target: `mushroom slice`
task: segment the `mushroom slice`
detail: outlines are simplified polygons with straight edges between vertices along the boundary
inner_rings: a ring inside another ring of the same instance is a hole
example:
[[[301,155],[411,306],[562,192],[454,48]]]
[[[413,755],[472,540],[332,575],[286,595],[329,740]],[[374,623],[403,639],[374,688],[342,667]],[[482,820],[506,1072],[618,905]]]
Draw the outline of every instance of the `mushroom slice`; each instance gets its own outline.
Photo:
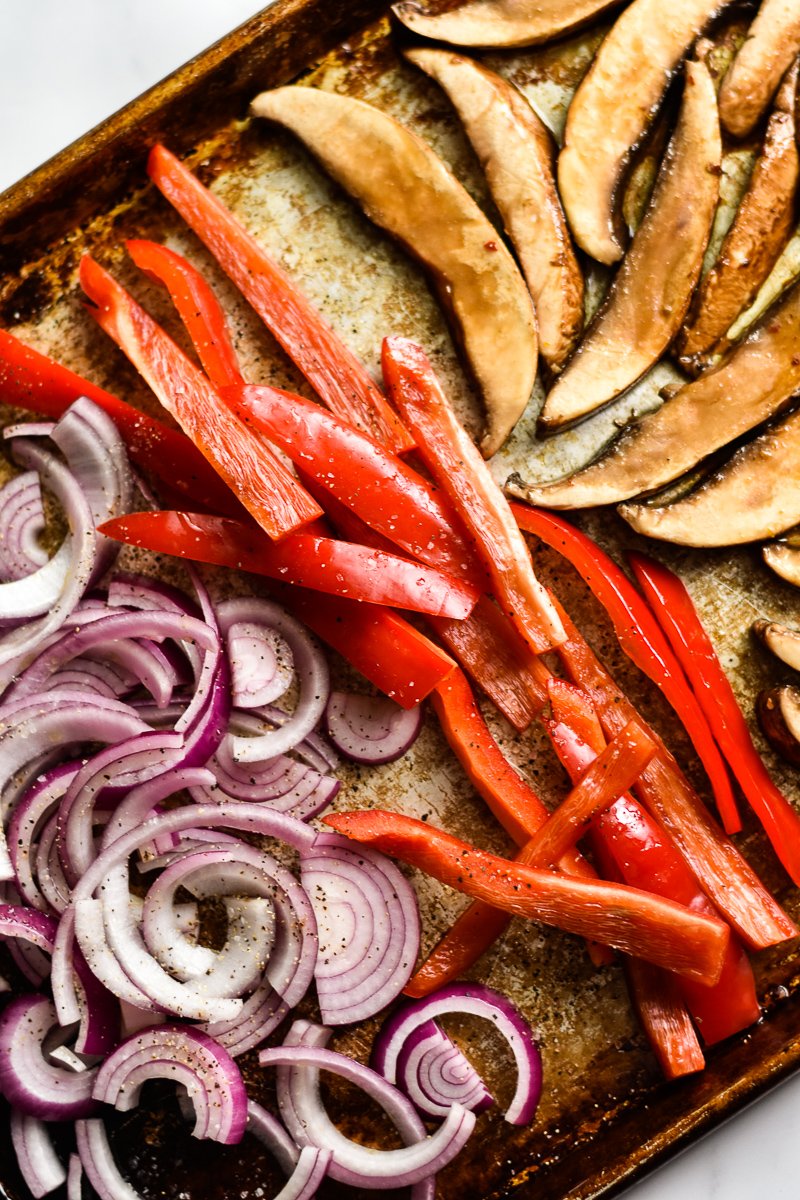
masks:
[[[340,185],[360,204],[368,218],[398,240],[427,269],[485,401],[487,428],[480,446],[487,458],[501,447],[529,402],[537,370],[537,338],[533,303],[514,259],[485,215],[430,147],[416,135],[382,111],[362,101],[312,88],[290,86],[259,94],[250,107],[254,115],[271,119],[294,132]]]
[[[719,94],[720,115],[726,129],[735,136],[744,137],[751,131],[767,108],[785,72],[800,49],[800,0],[764,0],[723,82]]]
[[[782,662],[796,671],[800,671],[800,631],[792,629],[779,623],[760,619],[753,623],[752,627],[755,634],[771,652]]]
[[[686,498],[664,507],[627,504],[617,510],[638,533],[683,545],[710,547],[739,544],[772,537],[796,525],[800,519],[800,414],[798,410],[737,451],[723,468]]]
[[[800,588],[800,549],[785,542],[778,542],[764,547],[762,556],[767,566],[788,583]]]
[[[597,460],[565,479],[538,485],[515,482],[509,489],[529,502],[555,508],[579,508],[614,503],[660,488],[683,475],[707,457],[778,413],[800,387],[800,282],[789,289],[751,333],[733,349],[724,362],[684,386],[658,409],[627,428]]]
[[[445,49],[416,48],[405,51],[405,57],[440,84],[456,109],[486,175],[488,185],[516,251],[535,306],[540,352],[552,371],[558,372],[576,345],[583,327],[583,281],[556,188],[553,172],[554,144],[550,133],[521,92],[506,80],[470,59]]]
[[[421,10],[416,3],[401,3],[394,6],[393,13],[409,30],[422,37],[461,46],[488,47],[519,47],[541,43],[579,29],[612,8],[618,7],[623,0],[473,0],[456,8],[440,13],[429,13]]]
[[[748,187],[721,248],[718,259],[703,281],[695,296],[690,317],[676,345],[681,363],[691,371],[702,369],[710,355],[723,353],[729,345],[725,337],[739,313],[748,308],[778,259],[793,230],[796,191],[800,166],[796,137],[795,106],[799,66],[796,61],[782,84],[767,128],[762,151],[756,161]]]
[[[776,752],[795,766],[800,766],[800,689],[789,685],[784,686],[759,693],[757,704],[757,718],[764,736]]]
[[[559,192],[574,236],[579,246],[601,263],[612,264],[623,256],[622,227],[615,210],[623,176],[634,149],[641,141],[662,100],[670,80],[698,35],[729,0],[645,0],[633,0],[604,39],[589,70],[577,90],[568,111],[563,148],[558,161]]]
[[[686,66],[685,92],[679,120],[664,159],[647,212],[617,273],[607,297],[577,351],[547,397],[539,420],[542,431],[553,432],[586,416],[629,388],[661,357],[682,324],[700,274],[718,199],[721,142],[714,86],[705,64],[690,61]]]

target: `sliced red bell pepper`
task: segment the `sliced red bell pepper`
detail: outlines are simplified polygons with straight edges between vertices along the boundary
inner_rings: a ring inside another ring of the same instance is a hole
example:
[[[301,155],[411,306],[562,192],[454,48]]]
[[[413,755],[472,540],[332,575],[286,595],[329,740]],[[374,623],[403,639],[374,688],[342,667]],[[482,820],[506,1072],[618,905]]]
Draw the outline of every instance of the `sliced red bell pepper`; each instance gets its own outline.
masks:
[[[384,607],[331,596],[323,596],[310,590],[271,583],[270,590],[306,625],[324,642],[339,653],[378,689],[405,708],[410,708],[422,702],[456,667],[454,661],[399,614]]]
[[[376,440],[320,406],[291,393],[264,386],[245,386],[223,390],[223,398],[242,421],[268,438],[288,456],[303,475],[355,513],[362,521],[422,562],[485,585],[489,582],[476,566],[471,549],[451,509],[424,478]]]
[[[619,798],[594,820],[592,845],[607,877],[652,891],[712,917],[718,914],[676,848],[649,814],[621,788]],[[737,938],[730,937],[720,980],[712,989],[687,980],[679,981],[683,997],[706,1043],[713,1044],[751,1025],[759,1019],[760,1012],[753,974],[747,955]],[[606,740],[588,696],[563,681],[554,681],[550,691],[555,719],[568,725],[578,738],[584,732],[586,739],[570,746],[564,739],[553,738],[561,761],[575,783],[597,760],[596,755],[606,752]]]
[[[710,723],[712,731],[743,792],[760,821],[778,857],[795,884],[800,886],[800,816],[772,780],[753,742],[748,725],[710,639],[701,622],[690,595],[680,578],[662,564],[644,555],[631,553],[629,559],[632,569],[653,611],[682,665]]]
[[[539,825],[515,857],[515,862],[543,868],[556,864],[569,875],[594,879],[595,873],[582,858],[575,858],[575,844],[583,834],[593,815],[615,801],[618,795],[632,783],[655,751],[655,744],[636,723],[632,722],[583,775],[571,792],[550,816],[544,808],[538,813]],[[474,963],[505,930],[510,917],[483,901],[475,900],[445,935],[405,989],[410,995],[425,995],[455,978]],[[446,682],[434,694],[433,705],[447,688]]]
[[[201,361],[204,371],[215,386],[222,387],[241,384],[243,380],[224,311],[211,287],[200,272],[181,255],[167,247],[145,239],[131,239],[126,242],[126,247],[135,264],[153,279],[166,287]]]
[[[322,819],[336,831],[389,854],[429,874],[457,890],[519,916],[530,918],[597,940],[687,976],[712,984],[719,976],[729,935],[728,928],[721,922],[694,913],[677,904],[627,886],[575,878],[506,860],[471,846],[423,821],[383,810],[364,810],[329,815]]]
[[[524,640],[536,654],[545,652],[563,641],[564,631],[544,588],[534,574],[527,547],[506,500],[481,455],[453,411],[423,350],[410,340],[395,337],[384,339],[382,355],[384,378],[388,390],[417,443],[418,450],[436,483],[442,488],[474,540],[477,551],[491,577],[494,594]]]
[[[685,778],[671,754],[659,743],[659,749],[640,777],[634,789],[642,802],[674,841],[704,891],[747,944],[753,948],[763,948],[798,935],[797,927],[769,893],[753,870],[720,828]],[[614,737],[626,723],[638,715],[634,707],[617,686],[554,596],[568,639],[557,650],[570,677],[591,699],[607,737]]]
[[[210,192],[164,145],[156,145],[150,152],[147,169],[151,179],[214,256],[324,402],[334,412],[358,426],[395,451],[412,449],[412,440],[363,366],[333,331],[299,289],[217,197]]]
[[[741,824],[728,773],[704,713],[687,681],[682,668],[648,606],[619,566],[590,538],[558,514],[512,502],[511,509],[520,527],[560,553],[576,570],[609,615],[622,650],[660,689],[682,722],[708,775],[723,826],[728,834],[739,832]]]
[[[125,290],[95,261],[84,255],[80,267],[80,281],[85,292],[95,306],[90,311],[101,327],[115,340],[183,430],[268,535],[276,539],[320,516],[321,510],[269,448],[227,409],[206,377],[191,363],[177,346]]]
[[[59,418],[78,397],[87,396],[113,419],[133,461],[141,470],[167,483],[180,493],[216,511],[239,517],[242,511],[238,500],[185,435],[142,412],[25,344],[6,331],[0,328],[0,398],[9,405],[55,419]]]
[[[409,560],[344,541],[305,532],[291,533],[275,543],[256,526],[225,518],[174,511],[132,513],[106,522],[100,531],[107,536],[128,544],[196,561],[243,570],[329,594],[425,613],[444,613],[453,618],[466,617],[476,602],[478,591],[467,582]]]

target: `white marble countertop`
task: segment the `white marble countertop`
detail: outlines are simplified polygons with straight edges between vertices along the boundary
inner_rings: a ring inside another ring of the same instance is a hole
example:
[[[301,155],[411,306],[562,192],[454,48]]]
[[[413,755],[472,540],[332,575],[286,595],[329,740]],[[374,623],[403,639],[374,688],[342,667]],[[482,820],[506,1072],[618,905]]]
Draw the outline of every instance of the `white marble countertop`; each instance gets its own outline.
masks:
[[[256,0],[69,0],[0,0],[0,191],[264,6]],[[631,1200],[757,1200],[797,1200],[800,1196],[797,1138],[800,1127],[800,1075],[628,1191]]]

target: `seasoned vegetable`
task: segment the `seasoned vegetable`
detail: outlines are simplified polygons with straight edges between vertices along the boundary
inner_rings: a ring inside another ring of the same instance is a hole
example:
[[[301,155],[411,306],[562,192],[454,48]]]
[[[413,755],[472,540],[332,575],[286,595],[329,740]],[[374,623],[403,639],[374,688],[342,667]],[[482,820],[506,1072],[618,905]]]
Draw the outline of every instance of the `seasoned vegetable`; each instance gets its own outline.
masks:
[[[723,82],[719,97],[721,117],[727,130],[736,136],[743,137],[750,132],[766,109],[783,75],[800,49],[800,4],[795,0],[763,0],[748,33]]]
[[[576,30],[619,4],[623,0],[469,0],[465,4],[445,12],[431,14],[421,11],[415,2],[397,4],[393,10],[397,18],[410,30],[420,36],[462,46],[511,47],[537,44]]]

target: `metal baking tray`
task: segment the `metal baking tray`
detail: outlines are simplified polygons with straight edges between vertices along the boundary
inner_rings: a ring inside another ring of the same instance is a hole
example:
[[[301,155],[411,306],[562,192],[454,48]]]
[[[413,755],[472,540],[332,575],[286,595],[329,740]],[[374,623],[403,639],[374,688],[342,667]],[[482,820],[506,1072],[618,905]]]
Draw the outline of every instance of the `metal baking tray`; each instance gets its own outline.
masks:
[[[87,249],[112,269],[180,339],[167,303],[125,260],[123,239],[134,235],[166,240],[207,270],[233,317],[237,343],[248,377],[307,392],[305,386],[262,326],[145,179],[148,146],[160,139],[189,162],[281,260],[367,365],[376,372],[381,336],[391,332],[414,337],[425,344],[468,423],[477,421],[478,407],[435,301],[418,269],[353,207],[291,138],[245,116],[254,93],[295,79],[369,99],[413,125],[438,150],[495,220],[477,165],[441,92],[398,58],[384,4],[371,0],[280,0],[0,196],[0,324],[146,410],[157,407],[140,380],[82,309],[75,270]],[[504,941],[477,966],[475,975],[511,994],[540,1034],[546,1086],[537,1119],[528,1129],[511,1128],[492,1109],[463,1153],[439,1178],[441,1200],[499,1200],[504,1197],[570,1200],[610,1197],[789,1075],[800,1062],[800,978],[795,944],[757,955],[756,968],[765,1014],[758,1026],[711,1051],[703,1074],[670,1085],[663,1083],[629,1007],[620,970],[592,968],[575,938],[515,921]],[[185,1136],[167,1099],[154,1088],[141,1115],[119,1122],[114,1146],[145,1197],[254,1197],[273,1193],[267,1160],[248,1142],[232,1149],[200,1144]],[[680,571],[694,593],[747,713],[775,669],[748,638],[755,615],[790,621],[797,597],[763,568],[756,550],[681,552],[664,546],[658,552]],[[478,802],[431,721],[410,756],[397,764],[349,777],[342,802],[356,808],[372,801],[410,811],[501,853],[510,847]],[[704,778],[659,694],[621,657],[605,620],[574,574],[549,552],[540,551],[536,562],[629,693],[661,732],[702,791]],[[577,462],[608,435],[622,407],[651,403],[670,368],[663,367],[639,390],[577,432],[539,447],[533,438],[535,403],[495,467],[501,480],[512,469],[550,476]],[[574,85],[588,64],[597,31],[549,48],[491,56],[490,63],[520,84],[557,129]],[[498,720],[494,727],[513,760],[550,801],[564,792],[565,782],[546,745],[534,733],[519,740]],[[799,919],[800,901],[754,826],[747,826],[740,843],[782,903]],[[461,907],[462,899],[417,876],[428,947]],[[612,553],[639,542],[611,513],[595,512],[580,520]],[[459,1031],[504,1096],[497,1045],[467,1025]],[[347,1132],[372,1129],[377,1119],[355,1096],[332,1088]],[[11,1200],[24,1197],[5,1136],[0,1141],[0,1183]],[[338,1035],[335,1043],[364,1059],[377,1023]],[[798,776],[766,755],[778,782],[799,801]],[[268,1093],[269,1083],[248,1058],[244,1065],[249,1082]],[[345,1194],[326,1183],[320,1196]]]

